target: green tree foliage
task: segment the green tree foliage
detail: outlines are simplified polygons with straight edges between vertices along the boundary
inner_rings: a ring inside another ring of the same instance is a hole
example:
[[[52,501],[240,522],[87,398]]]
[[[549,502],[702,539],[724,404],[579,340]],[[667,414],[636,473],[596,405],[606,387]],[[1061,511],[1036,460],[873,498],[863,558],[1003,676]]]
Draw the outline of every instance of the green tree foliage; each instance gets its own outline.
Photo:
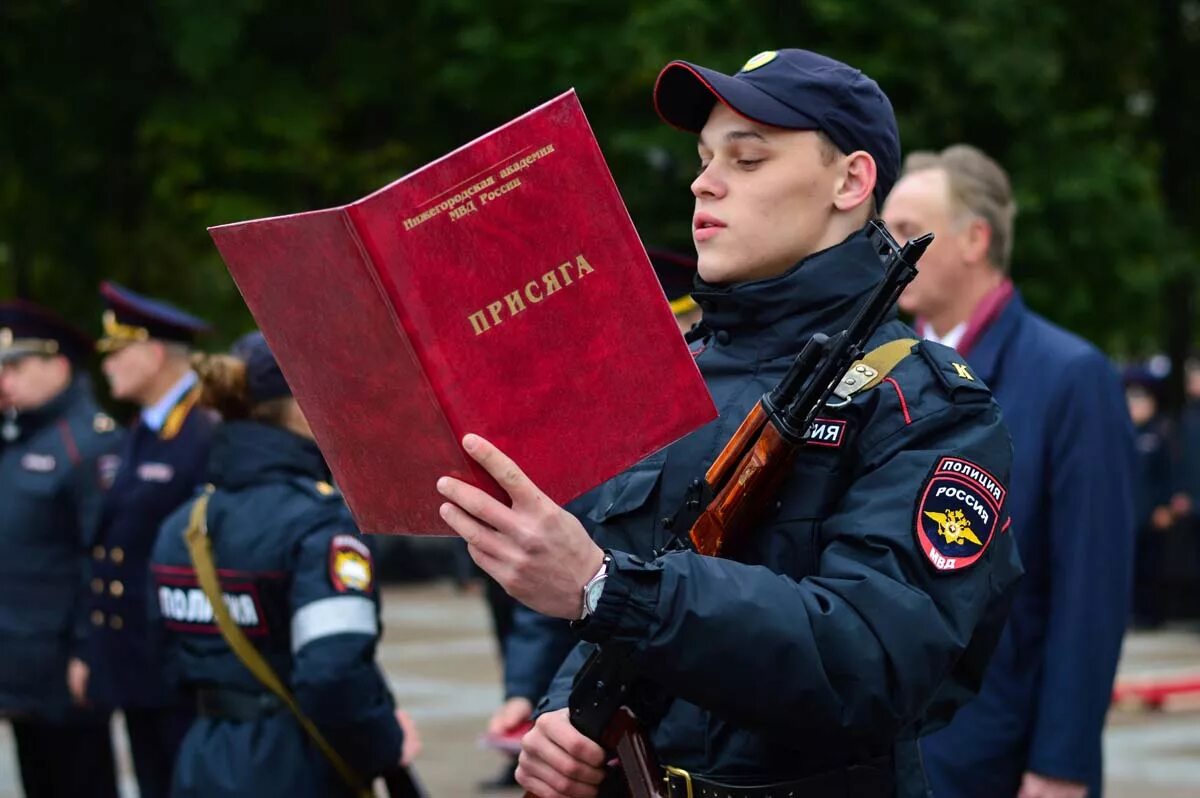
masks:
[[[1162,72],[1164,31],[1193,66],[1200,51],[1200,10],[1194,0],[1111,4],[1103,10],[1078,1],[987,0],[966,4],[945,0],[614,0],[600,4],[583,0],[289,3],[272,0],[165,0],[114,4],[12,0],[0,6],[0,294],[19,293],[57,306],[91,328],[97,316],[96,283],[105,276],[177,300],[220,323],[222,344],[252,324],[204,229],[209,225],[321,207],[355,199],[566,89],[576,87],[645,242],[688,249],[694,142],[656,120],[649,93],[660,66],[677,57],[732,71],[759,50],[790,46],[813,48],[860,66],[883,85],[897,109],[906,151],[968,141],[993,154],[1011,171],[1020,201],[1014,273],[1033,306],[1121,354],[1158,348],[1173,312],[1160,298],[1196,267],[1200,214],[1180,213],[1180,193],[1163,185],[1197,185],[1200,166],[1165,143],[1195,134],[1198,82]]]

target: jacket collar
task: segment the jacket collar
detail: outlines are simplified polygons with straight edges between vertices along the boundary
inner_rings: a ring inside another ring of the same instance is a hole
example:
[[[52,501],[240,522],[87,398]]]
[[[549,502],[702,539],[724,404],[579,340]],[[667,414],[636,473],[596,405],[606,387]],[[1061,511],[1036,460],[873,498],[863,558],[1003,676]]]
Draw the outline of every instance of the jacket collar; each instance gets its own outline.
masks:
[[[74,376],[66,388],[51,400],[37,408],[16,414],[13,420],[19,431],[17,440],[26,438],[34,432],[66,415],[69,409],[86,395],[87,390],[82,377]]]
[[[315,442],[276,426],[254,421],[234,421],[222,424],[214,436],[210,458],[210,475],[216,485],[223,488],[236,489],[255,484],[283,481],[299,477],[320,481],[329,480],[329,470]]]
[[[993,390],[998,381],[998,373],[1001,367],[1001,359],[1009,344],[1014,338],[1021,319],[1028,312],[1018,291],[1014,290],[1006,305],[986,328],[982,330],[966,357],[974,370]]]
[[[797,353],[810,336],[815,332],[834,333],[847,327],[869,293],[883,277],[883,264],[864,232],[860,230],[839,244],[805,258],[782,275],[764,280],[718,286],[707,283],[697,277],[693,295],[703,312],[704,323],[712,332],[710,345],[740,359],[763,360]]]

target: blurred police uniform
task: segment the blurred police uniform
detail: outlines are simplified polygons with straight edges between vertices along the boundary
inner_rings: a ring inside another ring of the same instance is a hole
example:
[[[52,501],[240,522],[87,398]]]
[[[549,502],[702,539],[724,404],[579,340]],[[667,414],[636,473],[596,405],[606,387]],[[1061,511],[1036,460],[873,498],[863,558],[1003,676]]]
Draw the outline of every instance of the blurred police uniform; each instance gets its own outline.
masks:
[[[168,515],[192,495],[205,476],[211,436],[217,420],[211,412],[197,406],[200,391],[195,374],[186,367],[187,348],[208,324],[164,302],[145,297],[113,283],[104,283],[100,290],[107,307],[103,317],[104,336],[97,347],[106,354],[105,369],[115,396],[136,400],[143,407],[122,451],[121,465],[102,506],[98,533],[92,545],[90,620],[93,627],[86,660],[91,670],[88,695],[92,702],[124,710],[141,798],[158,798],[167,794],[173,758],[191,717],[191,708],[167,690],[160,667],[147,641],[148,560],[159,526]],[[155,342],[183,359],[179,376],[152,396],[142,391],[127,396],[115,364],[132,354],[127,347],[142,347]]]
[[[16,740],[23,787],[28,798],[117,795],[107,713],[73,705],[67,684],[68,660],[79,655],[90,627],[84,620],[84,560],[94,532],[104,486],[112,477],[121,436],[111,418],[99,411],[82,369],[92,348],[89,338],[43,308],[25,302],[0,303],[0,369],[15,369],[22,359],[66,357],[71,363],[69,381],[59,393],[37,407],[7,407],[0,431],[0,652],[0,713],[11,720]]]
[[[295,696],[300,707],[356,773],[366,780],[396,767],[406,738],[374,655],[381,632],[380,605],[371,544],[358,533],[314,440],[285,427],[280,419],[254,411],[291,394],[262,336],[251,336],[235,349],[246,364],[244,393],[249,408],[221,410],[228,420],[218,428],[212,450],[210,471],[214,489],[204,514],[223,596],[235,622]],[[282,702],[241,662],[217,628],[185,541],[195,501],[185,504],[164,523],[153,552],[152,569],[166,661],[170,677],[196,698],[199,715],[185,737],[175,769],[173,797],[284,796],[296,798],[349,794],[349,790]],[[209,368],[201,365],[202,383],[210,383]]]
[[[1173,491],[1177,484],[1174,448],[1176,432],[1168,417],[1159,410],[1163,387],[1162,381],[1145,366],[1135,364],[1124,368],[1122,377],[1133,423],[1137,462],[1134,478],[1134,517],[1137,530],[1136,554],[1133,593],[1133,622],[1140,627],[1158,627],[1165,619],[1166,607],[1164,591],[1166,580],[1164,556],[1167,550],[1165,536],[1171,529],[1173,520],[1170,509]]]
[[[1190,534],[1197,551],[1200,555],[1200,354],[1192,354],[1185,363],[1186,399],[1180,421],[1180,459],[1178,465],[1178,493],[1173,505],[1185,534]],[[1193,571],[1200,577],[1200,561],[1194,557]],[[1195,608],[1200,600],[1199,595],[1190,606]]]
[[[747,413],[781,378],[812,334],[843,331],[883,276],[879,255],[862,230],[771,278],[715,285],[698,280],[692,294],[703,311],[703,333],[692,350],[721,416],[602,486],[591,514],[596,541],[611,557],[596,609],[576,626],[583,641],[560,671],[539,711],[565,708],[574,673],[596,644],[625,653],[632,669],[671,700],[650,732],[673,795],[925,795],[916,738],[951,715],[975,690],[1000,630],[1008,594],[1021,570],[1008,528],[1005,486],[1012,456],[1009,439],[988,388],[945,347],[908,341],[887,379],[860,392],[862,372],[847,374],[847,399],[821,408],[822,444],[804,447],[737,561],[683,551],[664,553],[676,533],[671,520]],[[757,55],[734,77],[678,61],[659,75],[654,98],[661,117],[678,128],[699,133],[718,100],[745,118],[784,129],[821,130],[843,154],[866,150],[877,163],[876,203],[886,195],[899,170],[899,141],[891,105],[876,84],[854,68],[800,49]],[[870,341],[868,350],[916,336],[892,314]]]

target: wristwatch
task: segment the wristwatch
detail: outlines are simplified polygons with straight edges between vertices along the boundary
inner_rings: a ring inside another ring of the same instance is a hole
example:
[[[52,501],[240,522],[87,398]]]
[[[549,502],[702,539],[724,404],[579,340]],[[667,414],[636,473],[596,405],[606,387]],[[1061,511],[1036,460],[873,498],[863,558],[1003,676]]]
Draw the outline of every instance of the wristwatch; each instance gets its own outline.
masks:
[[[584,620],[595,613],[597,607],[605,585],[608,569],[612,559],[611,555],[605,554],[601,566],[597,572],[584,586],[582,590],[583,596],[583,607],[580,621]]]

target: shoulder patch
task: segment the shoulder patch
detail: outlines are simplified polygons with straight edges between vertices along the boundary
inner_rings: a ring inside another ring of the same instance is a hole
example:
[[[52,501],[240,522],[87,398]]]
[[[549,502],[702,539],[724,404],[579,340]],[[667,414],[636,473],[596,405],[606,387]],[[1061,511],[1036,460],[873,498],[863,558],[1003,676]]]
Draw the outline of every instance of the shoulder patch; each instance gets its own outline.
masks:
[[[814,419],[808,431],[805,441],[805,445],[812,446],[821,446],[831,448],[840,448],[844,440],[847,426],[847,422],[842,419],[818,418]]]
[[[95,414],[93,421],[93,430],[97,433],[103,434],[113,432],[116,428],[116,424],[115,420],[103,412]]]
[[[990,390],[961,355],[949,348],[923,341],[919,346],[919,350],[946,391],[952,396],[961,392],[990,394]]]
[[[987,471],[965,459],[947,456],[940,459],[931,471],[920,490],[914,522],[914,534],[923,553],[936,571],[945,573],[962,570],[974,564],[985,552],[997,530],[1007,490]]]
[[[331,584],[339,592],[355,591],[368,592],[373,588],[373,563],[369,548],[354,536],[347,534],[338,534],[331,539],[329,554],[329,568]]]
[[[341,494],[336,486],[327,481],[315,480],[309,477],[295,477],[287,481],[306,495],[319,503],[338,502],[342,500]]]

